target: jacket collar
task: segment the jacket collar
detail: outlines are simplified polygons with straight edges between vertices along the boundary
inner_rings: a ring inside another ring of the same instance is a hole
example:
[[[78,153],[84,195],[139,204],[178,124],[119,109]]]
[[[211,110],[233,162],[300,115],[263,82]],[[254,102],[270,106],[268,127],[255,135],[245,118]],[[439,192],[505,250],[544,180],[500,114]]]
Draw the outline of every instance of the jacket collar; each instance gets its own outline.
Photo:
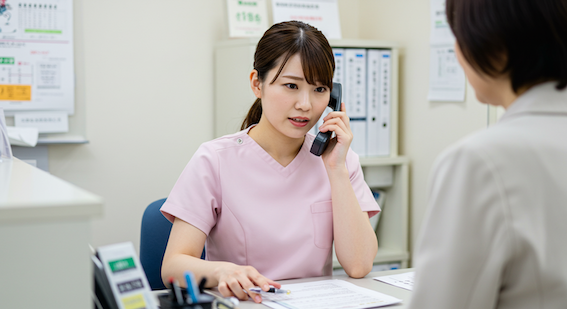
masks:
[[[521,116],[528,114],[561,114],[567,116],[567,88],[562,90],[557,90],[556,87],[557,82],[547,82],[532,87],[513,102],[498,122],[503,122]]]

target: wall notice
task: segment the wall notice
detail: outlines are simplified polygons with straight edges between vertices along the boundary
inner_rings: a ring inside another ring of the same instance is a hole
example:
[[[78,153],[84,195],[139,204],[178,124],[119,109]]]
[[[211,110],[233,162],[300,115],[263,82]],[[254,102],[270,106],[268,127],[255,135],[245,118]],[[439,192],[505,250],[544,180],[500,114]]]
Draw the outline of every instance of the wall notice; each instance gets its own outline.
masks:
[[[73,26],[73,13],[72,0],[34,0],[30,1],[10,0],[0,0],[0,105],[7,113],[21,111],[64,111],[69,114],[74,114],[74,87]]]

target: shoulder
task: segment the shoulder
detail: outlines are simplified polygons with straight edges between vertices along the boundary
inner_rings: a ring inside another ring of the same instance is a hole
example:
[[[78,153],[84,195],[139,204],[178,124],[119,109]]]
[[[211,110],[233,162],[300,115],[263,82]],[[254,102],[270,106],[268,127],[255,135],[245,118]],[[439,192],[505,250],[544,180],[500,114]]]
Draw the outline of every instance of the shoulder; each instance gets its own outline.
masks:
[[[501,189],[505,184],[501,182],[511,175],[516,175],[510,172],[524,164],[531,157],[527,153],[525,140],[521,133],[508,125],[500,125],[479,131],[469,135],[449,147],[440,154],[435,161],[430,176],[430,184],[440,188],[451,182],[469,186],[478,189],[485,188],[489,183]]]
[[[212,171],[218,170],[221,152],[228,151],[237,147],[242,144],[246,134],[245,130],[233,134],[227,135],[202,143],[195,152],[188,163],[185,169],[195,169],[202,170],[204,169]]]
[[[450,146],[440,153],[436,161],[436,165],[444,161],[451,160],[465,159],[468,160],[481,160],[481,158],[486,157],[492,152],[504,151],[506,149],[512,147],[514,143],[510,143],[513,139],[506,127],[493,127],[491,128],[482,130],[471,134],[463,138]]]
[[[227,135],[220,137],[214,139],[201,144],[199,148],[195,154],[213,154],[223,150],[234,148],[238,146],[243,143],[243,141],[247,136],[247,130],[243,130],[236,133]]]

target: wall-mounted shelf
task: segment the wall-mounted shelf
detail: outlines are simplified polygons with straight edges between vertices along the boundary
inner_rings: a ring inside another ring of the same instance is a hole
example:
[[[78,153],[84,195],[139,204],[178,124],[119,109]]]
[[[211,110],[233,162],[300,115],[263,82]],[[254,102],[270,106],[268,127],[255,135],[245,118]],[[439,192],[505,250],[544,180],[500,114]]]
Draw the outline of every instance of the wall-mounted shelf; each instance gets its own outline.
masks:
[[[45,137],[40,135],[38,139],[38,145],[47,145],[68,144],[86,144],[90,142],[84,137],[82,136],[75,136],[69,135],[71,136],[57,137]]]
[[[361,157],[360,159],[360,163],[362,167],[369,166],[386,166],[395,165],[408,164],[409,162],[409,158],[400,156],[398,157]]]

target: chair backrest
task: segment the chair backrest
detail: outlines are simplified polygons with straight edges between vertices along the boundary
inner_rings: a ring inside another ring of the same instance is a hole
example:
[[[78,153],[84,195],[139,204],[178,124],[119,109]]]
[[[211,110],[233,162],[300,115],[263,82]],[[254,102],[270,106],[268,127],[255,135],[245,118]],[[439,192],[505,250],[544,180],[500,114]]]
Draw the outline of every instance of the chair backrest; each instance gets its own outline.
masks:
[[[143,215],[141,225],[140,252],[140,261],[145,272],[152,290],[164,289],[165,287],[161,277],[161,268],[162,262],[172,225],[161,213],[160,209],[166,199],[163,198],[148,205]]]
[[[161,277],[161,270],[163,258],[172,226],[172,223],[164,217],[160,210],[161,207],[166,200],[165,198],[150,203],[143,214],[141,226],[140,253],[140,261],[145,272],[149,283],[152,290],[166,289]],[[205,259],[205,251],[204,249],[200,259]]]

